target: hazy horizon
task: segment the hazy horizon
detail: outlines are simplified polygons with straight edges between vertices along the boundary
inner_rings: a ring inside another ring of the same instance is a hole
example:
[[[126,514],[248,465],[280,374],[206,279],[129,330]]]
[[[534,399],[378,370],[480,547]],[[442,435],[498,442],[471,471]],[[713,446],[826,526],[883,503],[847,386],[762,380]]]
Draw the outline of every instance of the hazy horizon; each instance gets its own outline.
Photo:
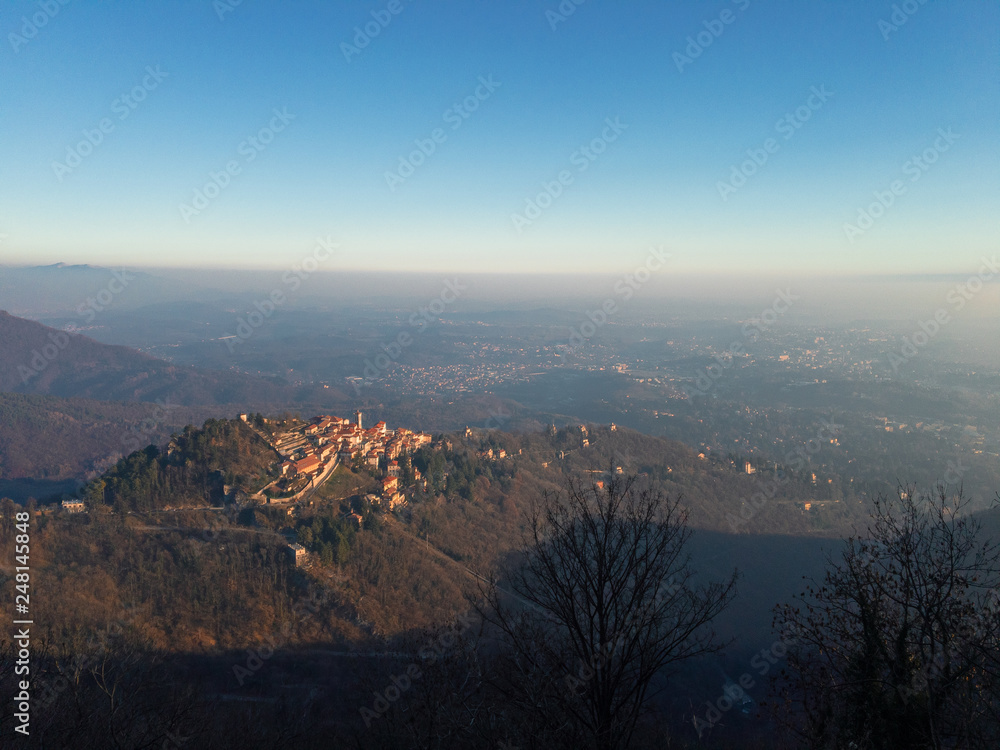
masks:
[[[668,262],[653,272],[637,261],[628,272],[616,274],[567,274],[457,273],[309,270],[298,267],[271,270],[195,269],[140,267],[109,268],[86,265],[8,267],[7,279],[0,278],[0,291],[10,312],[40,319],[72,313],[124,271],[130,276],[108,309],[139,310],[148,305],[166,305],[189,301],[234,310],[277,292],[283,294],[280,312],[296,310],[415,309],[438,296],[447,285],[454,290],[455,299],[441,315],[553,309],[585,312],[610,300],[616,300],[615,320],[631,320],[650,316],[655,319],[712,320],[749,317],[771,305],[776,295],[784,293],[792,300],[782,325],[812,324],[824,318],[842,324],[868,320],[905,321],[933,316],[936,310],[959,308],[951,333],[963,327],[962,321],[984,320],[1000,323],[1000,273],[990,277],[990,258],[977,271],[964,274],[877,276],[817,276],[673,273]]]

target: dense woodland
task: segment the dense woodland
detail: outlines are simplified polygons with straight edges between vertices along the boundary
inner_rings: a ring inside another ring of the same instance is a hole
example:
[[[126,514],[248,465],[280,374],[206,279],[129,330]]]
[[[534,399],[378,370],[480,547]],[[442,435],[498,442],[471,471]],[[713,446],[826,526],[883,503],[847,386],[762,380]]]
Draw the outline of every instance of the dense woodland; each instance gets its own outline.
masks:
[[[171,434],[192,421],[198,410],[167,403],[165,408],[155,404],[132,402],[110,402],[81,399],[64,399],[48,396],[0,393],[0,479],[37,478],[65,480],[103,472],[112,460],[151,444],[164,444]]]
[[[223,503],[225,486],[236,485],[246,492],[256,491],[276,476],[274,465],[279,456],[258,434],[238,420],[219,420],[209,419],[200,430],[189,425],[183,432],[173,436],[165,450],[151,445],[122,459],[103,476],[88,484],[82,491],[89,506],[109,505],[120,511],[146,511],[169,507],[202,506]]]

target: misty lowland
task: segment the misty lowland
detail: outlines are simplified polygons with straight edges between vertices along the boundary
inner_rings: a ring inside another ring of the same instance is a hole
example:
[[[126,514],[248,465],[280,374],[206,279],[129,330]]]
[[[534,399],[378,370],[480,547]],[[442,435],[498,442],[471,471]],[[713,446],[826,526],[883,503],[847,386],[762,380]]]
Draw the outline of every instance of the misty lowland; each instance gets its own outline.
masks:
[[[58,750],[326,750],[995,750],[1000,741],[1000,7],[988,0],[613,2],[586,0],[421,3],[409,0],[273,3],[234,0],[128,3],[19,0],[0,7],[0,166],[0,748]]]

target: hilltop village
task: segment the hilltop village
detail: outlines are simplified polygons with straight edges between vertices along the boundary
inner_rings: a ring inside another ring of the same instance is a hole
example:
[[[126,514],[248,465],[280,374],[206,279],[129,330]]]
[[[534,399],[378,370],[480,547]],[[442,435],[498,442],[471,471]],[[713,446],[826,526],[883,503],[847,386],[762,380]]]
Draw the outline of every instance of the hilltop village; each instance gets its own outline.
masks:
[[[270,445],[285,459],[280,466],[280,477],[257,494],[272,503],[297,502],[328,478],[339,465],[351,466],[362,465],[383,473],[380,501],[389,511],[404,502],[399,484],[402,468],[398,459],[432,442],[431,435],[401,427],[389,430],[384,420],[365,430],[362,413],[357,411],[354,424],[347,418],[325,415],[316,416],[309,422],[275,434],[269,438]],[[413,467],[413,480],[418,483],[424,481],[419,471]],[[243,414],[241,420],[250,423],[248,416]]]

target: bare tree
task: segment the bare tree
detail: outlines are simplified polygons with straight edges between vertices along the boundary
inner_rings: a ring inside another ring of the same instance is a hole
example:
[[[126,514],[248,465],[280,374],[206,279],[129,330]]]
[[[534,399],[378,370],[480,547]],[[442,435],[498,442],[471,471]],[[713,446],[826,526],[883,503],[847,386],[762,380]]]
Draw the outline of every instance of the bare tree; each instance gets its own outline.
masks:
[[[713,634],[708,627],[734,596],[736,572],[725,582],[696,585],[685,547],[690,535],[685,509],[658,491],[637,488],[636,479],[611,475],[604,487],[583,488],[569,481],[565,494],[547,494],[531,514],[525,556],[483,587],[479,613],[497,634],[499,655],[490,677],[516,727],[525,729],[517,741],[520,746],[550,748],[556,745],[605,749],[629,747],[640,717],[655,693],[654,679],[682,660],[713,651]]]
[[[929,748],[997,746],[997,670],[998,620],[994,597],[1000,574],[1000,546],[982,537],[980,521],[963,512],[969,503],[960,494],[950,499],[943,490],[934,498],[921,497],[911,489],[901,487],[898,495],[876,499],[866,533],[848,539],[839,562],[831,561],[823,584],[812,584],[797,604],[778,606],[775,625],[799,636],[790,653],[779,700],[780,713],[804,745],[816,748]]]

